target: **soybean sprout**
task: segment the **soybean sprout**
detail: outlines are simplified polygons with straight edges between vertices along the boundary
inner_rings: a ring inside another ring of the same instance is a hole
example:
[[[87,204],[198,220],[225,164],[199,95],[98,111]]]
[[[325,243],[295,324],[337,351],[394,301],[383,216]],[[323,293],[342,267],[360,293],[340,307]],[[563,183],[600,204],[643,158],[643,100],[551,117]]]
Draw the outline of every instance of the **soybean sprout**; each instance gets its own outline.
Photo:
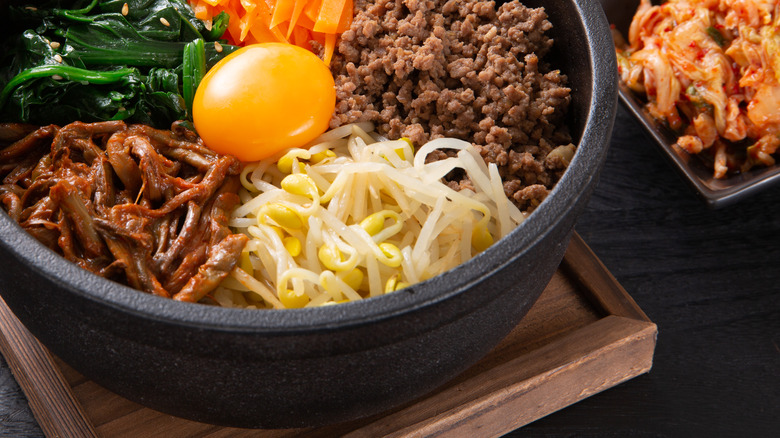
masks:
[[[352,124],[327,132],[305,149],[292,149],[280,156],[247,165],[242,172],[241,205],[234,212],[228,225],[250,237],[238,266],[212,295],[223,307],[294,308],[329,305],[392,293],[442,273],[468,260],[510,232],[525,216],[507,199],[496,164],[486,164],[472,144],[456,139],[436,139],[422,146],[416,154],[410,141],[403,139],[392,141],[377,138],[370,124]],[[441,179],[454,169],[463,169],[474,189],[453,190]],[[458,151],[454,157],[427,163],[425,157],[436,149]]]

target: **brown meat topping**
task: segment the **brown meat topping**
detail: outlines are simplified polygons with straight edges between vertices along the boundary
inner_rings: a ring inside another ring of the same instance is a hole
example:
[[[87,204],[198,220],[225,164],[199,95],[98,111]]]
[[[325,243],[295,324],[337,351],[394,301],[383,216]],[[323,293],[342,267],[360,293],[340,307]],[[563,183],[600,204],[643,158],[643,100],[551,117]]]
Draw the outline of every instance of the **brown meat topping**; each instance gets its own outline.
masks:
[[[227,226],[229,213],[239,200],[236,194],[240,164],[234,157],[219,155],[206,148],[195,134],[176,123],[169,132],[142,125],[127,126],[122,121],[87,123],[76,122],[60,128],[54,125],[32,130],[24,126],[0,125],[0,178],[0,199],[11,217],[27,231],[50,248],[85,269],[143,291],[184,301],[199,301],[219,283],[235,265],[247,238],[243,235],[232,235]]]
[[[513,0],[497,8],[492,1],[458,0],[441,1],[423,0],[356,0],[354,23],[342,36],[331,66],[336,83],[337,103],[330,127],[361,121],[375,122],[378,132],[392,139],[407,137],[419,146],[433,138],[452,137],[474,142],[487,162],[496,162],[505,183],[505,192],[521,208],[532,210],[561,176],[565,167],[545,165],[545,156],[556,146],[572,142],[562,120],[571,97],[565,76],[542,61],[554,42],[544,33],[552,27],[543,9],[530,9]],[[456,175],[450,175],[453,186],[469,186]],[[443,158],[447,154],[438,154],[428,160]]]

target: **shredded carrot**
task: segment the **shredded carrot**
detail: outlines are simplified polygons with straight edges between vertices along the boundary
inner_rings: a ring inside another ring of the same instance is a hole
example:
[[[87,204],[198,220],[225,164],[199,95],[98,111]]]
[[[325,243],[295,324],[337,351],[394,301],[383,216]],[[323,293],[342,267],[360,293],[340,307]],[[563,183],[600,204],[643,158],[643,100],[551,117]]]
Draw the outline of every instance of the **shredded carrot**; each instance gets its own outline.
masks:
[[[266,19],[261,10],[252,15],[252,17],[247,29],[256,42],[288,42],[282,35],[280,40],[278,35],[271,30],[267,24]]]
[[[286,22],[290,22],[292,17],[295,4],[295,0],[278,0],[273,8],[273,16],[270,25],[271,27],[275,27],[281,24]]]
[[[210,20],[224,10],[230,17],[227,31],[223,37],[230,43],[236,45],[243,45],[261,42],[288,42],[313,51],[311,42],[316,41],[324,49],[323,60],[329,64],[335,49],[339,35],[351,26],[353,15],[353,0],[189,0],[198,18],[204,20]]]
[[[254,10],[256,8],[262,3],[260,2],[256,2],[253,0],[239,0],[240,5],[241,5],[246,12],[247,14],[251,14]]]
[[[346,0],[322,0],[313,31],[322,32],[328,34],[335,34],[337,31]]]
[[[297,25],[298,27],[302,27],[309,30],[313,30],[314,29],[315,21],[310,18],[309,16],[304,13],[302,13],[298,18]]]
[[[335,47],[337,36],[335,33],[326,33],[325,36],[324,52],[324,57],[323,61],[329,66]]]
[[[336,33],[340,34],[344,32],[350,28],[352,23],[353,17],[353,0],[346,0],[345,4],[343,8],[338,27],[337,28]]]
[[[248,33],[249,35],[250,24],[253,20],[255,13],[254,9],[248,12],[241,18],[239,23],[240,31],[239,40],[244,41],[246,40]]]
[[[230,6],[225,7],[225,12],[229,14],[231,18],[228,22],[228,29],[226,35],[230,37],[228,39],[231,44],[236,44],[240,41],[241,29],[239,22],[240,19],[239,16],[235,10],[233,5],[228,5]]]
[[[288,30],[288,37],[294,28],[296,28],[298,24],[298,21],[302,14],[302,12],[308,0],[295,0],[293,12],[290,21],[290,26]]]
[[[325,34],[318,32],[310,31],[311,39],[312,41],[316,41],[318,43],[322,46],[326,45],[325,44],[325,38],[327,34]]]
[[[272,8],[265,1],[261,0],[257,2],[258,22],[253,24],[253,27],[262,27],[264,31],[267,30],[271,33],[273,41],[282,42],[288,42],[286,37],[278,27],[272,27],[270,24],[272,20],[273,12]],[[243,0],[248,1],[250,0]]]
[[[312,50],[310,42],[312,39],[310,32],[308,29],[301,27],[295,27],[292,32],[292,43],[300,47],[304,48],[308,50]]]
[[[211,19],[213,15],[210,10],[211,7],[206,3],[200,3],[193,5],[193,12],[195,13],[195,17],[202,20],[207,20]]]
[[[304,8],[303,14],[312,20],[313,22],[317,20],[318,13],[320,9],[321,3],[322,5],[322,0],[309,0]]]

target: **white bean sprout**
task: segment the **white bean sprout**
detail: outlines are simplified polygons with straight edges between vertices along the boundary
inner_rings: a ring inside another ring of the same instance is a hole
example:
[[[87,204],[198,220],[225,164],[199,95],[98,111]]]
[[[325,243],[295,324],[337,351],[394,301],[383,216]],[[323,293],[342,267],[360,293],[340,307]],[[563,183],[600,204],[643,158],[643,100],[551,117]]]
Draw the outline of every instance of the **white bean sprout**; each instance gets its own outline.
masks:
[[[494,164],[486,165],[472,144],[456,139],[436,139],[422,146],[416,155],[408,139],[389,141],[374,135],[370,124],[352,124],[327,132],[305,149],[292,149],[275,158],[247,165],[242,173],[242,204],[234,212],[229,226],[251,238],[242,255],[240,264],[212,295],[223,307],[294,308],[329,305],[391,293],[435,276],[468,260],[507,234],[523,220],[524,215],[506,197],[498,170]],[[455,191],[441,179],[456,168],[464,170],[473,188]],[[456,157],[425,163],[426,155],[438,149],[457,151]]]

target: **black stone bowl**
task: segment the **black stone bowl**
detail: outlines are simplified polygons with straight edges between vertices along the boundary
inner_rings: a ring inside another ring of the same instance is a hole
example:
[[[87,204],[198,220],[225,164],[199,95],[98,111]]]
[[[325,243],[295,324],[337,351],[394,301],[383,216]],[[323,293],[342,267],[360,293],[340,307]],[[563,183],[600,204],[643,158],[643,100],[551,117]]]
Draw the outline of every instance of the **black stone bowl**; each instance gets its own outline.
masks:
[[[545,6],[555,29],[556,51],[553,62],[568,74],[574,93],[569,122],[580,147],[566,174],[542,205],[516,230],[467,263],[427,281],[386,296],[324,308],[275,311],[228,309],[164,300],[97,277],[64,260],[38,243],[5,214],[0,214],[0,293],[24,325],[55,354],[88,378],[126,398],[162,412],[207,423],[250,428],[290,428],[340,422],[381,412],[434,390],[469,367],[488,352],[519,322],[541,293],[561,261],[577,217],[594,188],[606,154],[616,110],[616,67],[608,25],[598,2],[586,0],[526,0],[529,6]]]

